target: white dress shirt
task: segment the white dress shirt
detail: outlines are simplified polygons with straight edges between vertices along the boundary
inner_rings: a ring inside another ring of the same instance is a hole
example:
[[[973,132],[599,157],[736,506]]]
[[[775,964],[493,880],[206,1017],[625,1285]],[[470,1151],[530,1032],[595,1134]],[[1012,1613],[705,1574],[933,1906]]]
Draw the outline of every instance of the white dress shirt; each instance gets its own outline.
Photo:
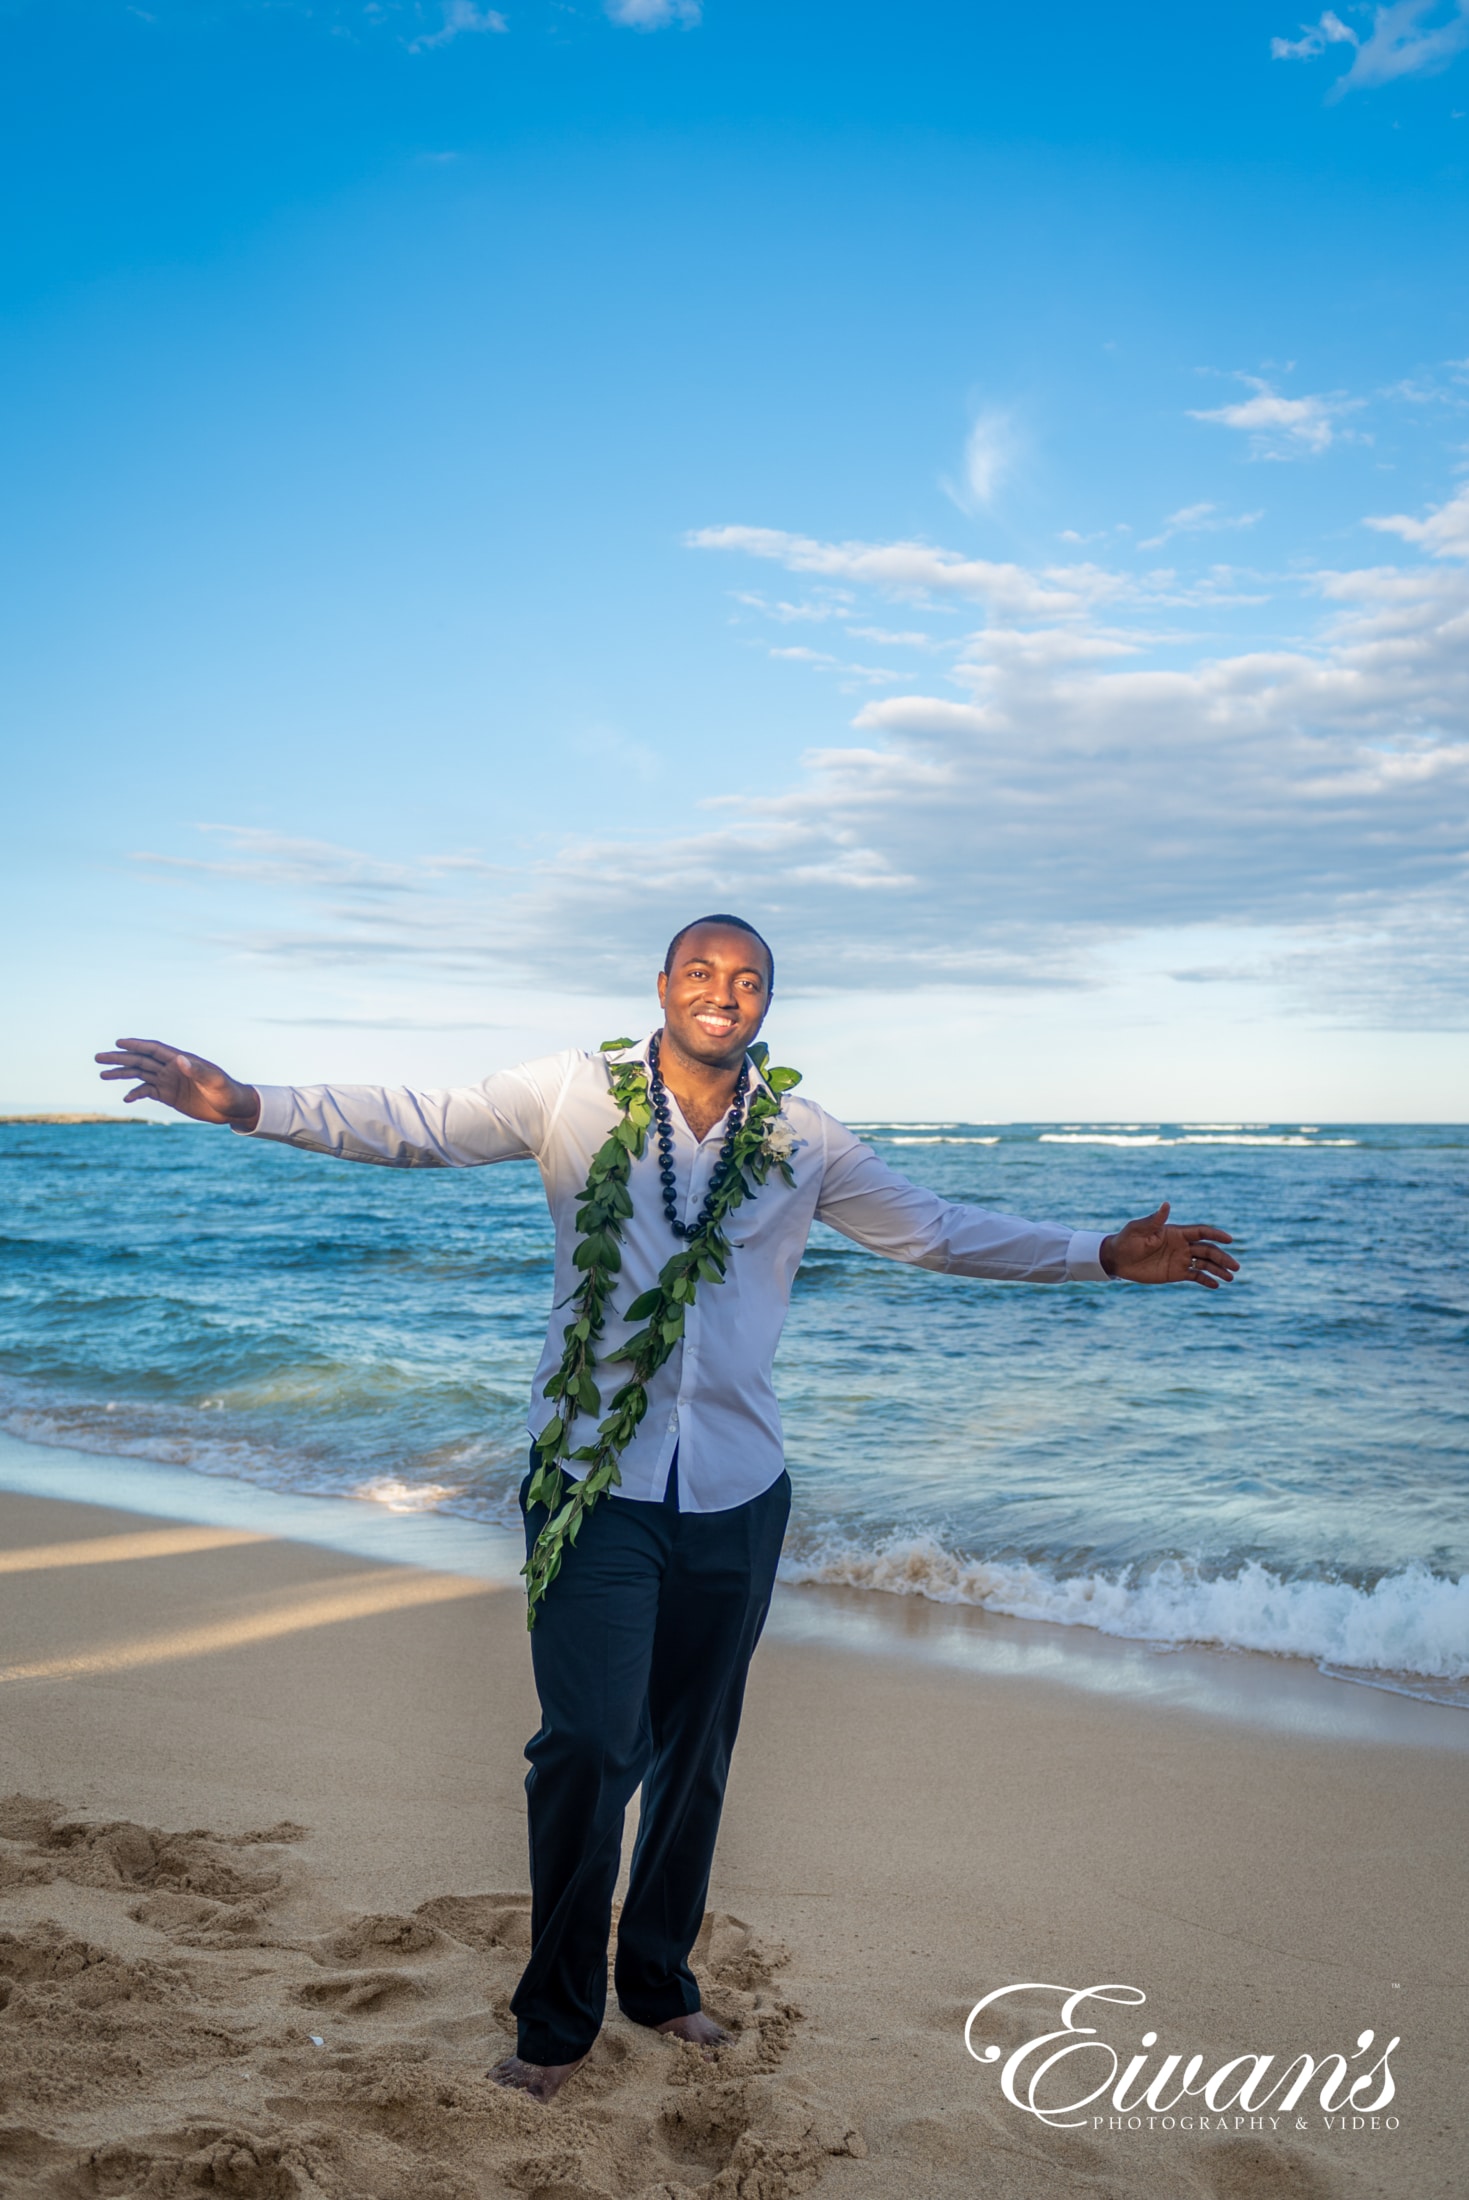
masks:
[[[793,1092],[781,1103],[798,1141],[790,1157],[794,1187],[775,1170],[725,1224],[732,1252],[724,1282],[699,1284],[680,1345],[648,1384],[648,1412],[620,1461],[622,1498],[661,1501],[677,1446],[680,1508],[704,1514],[733,1508],[765,1491],[784,1471],[782,1428],[773,1385],[773,1361],[813,1219],[819,1219],[877,1254],[950,1274],[1030,1282],[1106,1280],[1099,1256],[1103,1233],[1028,1221],[947,1200],[906,1180],[823,1108]],[[535,1382],[528,1432],[538,1434],[555,1410],[541,1392],[562,1358],[566,1298],[577,1288],[575,1209],[593,1157],[620,1117],[610,1091],[609,1059],[648,1059],[646,1038],[613,1057],[574,1049],[494,1074],[475,1086],[435,1092],[351,1086],[259,1087],[261,1114],[253,1135],[348,1159],[401,1167],[463,1167],[531,1157],[539,1166],[555,1228],[553,1311]],[[678,1245],[665,1219],[655,1136],[629,1176],[634,1212],[623,1228],[622,1263],[598,1356],[598,1380],[605,1401],[626,1370],[608,1364],[634,1330],[618,1311],[651,1286]],[[700,1211],[726,1131],[727,1115],[696,1141],[676,1104],[670,1102],[678,1215],[690,1223]],[[591,1442],[596,1421],[583,1415],[570,1433],[574,1444]]]

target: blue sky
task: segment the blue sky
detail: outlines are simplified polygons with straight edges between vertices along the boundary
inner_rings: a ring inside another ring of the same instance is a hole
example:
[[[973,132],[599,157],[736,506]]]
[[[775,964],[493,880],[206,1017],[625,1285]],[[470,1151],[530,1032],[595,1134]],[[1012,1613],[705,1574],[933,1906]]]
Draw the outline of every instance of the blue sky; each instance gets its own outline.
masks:
[[[124,1029],[178,1039],[253,1077],[461,1081],[528,1052],[636,1027],[667,930],[705,906],[733,906],[772,931],[783,963],[771,1040],[833,1105],[859,1115],[1461,1118],[1469,1079],[1465,882],[1469,736],[1469,2],[1351,9],[923,5],[901,10],[825,0],[358,5],[356,0],[6,0],[0,145],[8,936],[20,944],[3,1106],[97,1105],[89,1055]]]

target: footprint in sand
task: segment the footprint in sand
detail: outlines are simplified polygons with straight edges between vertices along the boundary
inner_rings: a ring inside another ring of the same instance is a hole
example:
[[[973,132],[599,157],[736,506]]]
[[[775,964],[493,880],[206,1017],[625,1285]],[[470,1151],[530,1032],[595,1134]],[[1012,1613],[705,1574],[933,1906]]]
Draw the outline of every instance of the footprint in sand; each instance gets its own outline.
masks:
[[[295,1990],[295,2001],[308,2008],[348,2015],[375,2013],[424,1999],[428,1989],[414,1977],[391,1971],[352,1971],[338,1977],[311,1981]]]
[[[418,1919],[439,1927],[465,1945],[488,1952],[501,1950],[523,1962],[530,1949],[530,1896],[526,1894],[487,1894],[471,1896],[440,1896],[421,1905],[416,1913]]]
[[[739,1919],[711,1912],[693,1955],[711,2010],[735,2036],[717,2060],[613,2016],[586,2066],[548,2109],[495,2085],[483,2072],[512,2042],[507,2003],[529,1946],[529,1897],[519,1892],[437,1896],[410,1914],[341,1912],[296,1848],[306,1835],[295,1823],[232,1836],[84,1817],[47,1802],[14,1796],[0,1809],[0,2200],[410,2200],[693,2200],[789,2200],[815,2185],[829,2156],[866,2151],[850,2120],[780,2069],[799,2037],[800,2013],[773,1985],[788,1955]]]
[[[369,1956],[378,1961],[393,1956],[415,1956],[446,1946],[443,1934],[421,1916],[367,1914],[324,1938],[313,1952],[319,1961],[350,1962]]]

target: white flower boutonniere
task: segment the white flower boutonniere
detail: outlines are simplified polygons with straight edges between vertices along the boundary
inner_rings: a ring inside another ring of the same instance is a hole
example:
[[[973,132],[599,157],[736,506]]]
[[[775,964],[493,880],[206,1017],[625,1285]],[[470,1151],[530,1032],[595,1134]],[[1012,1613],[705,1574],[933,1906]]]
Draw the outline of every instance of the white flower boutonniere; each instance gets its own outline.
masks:
[[[762,1140],[762,1152],[773,1160],[781,1162],[787,1161],[800,1142],[793,1125],[782,1113],[771,1119],[766,1125]]]

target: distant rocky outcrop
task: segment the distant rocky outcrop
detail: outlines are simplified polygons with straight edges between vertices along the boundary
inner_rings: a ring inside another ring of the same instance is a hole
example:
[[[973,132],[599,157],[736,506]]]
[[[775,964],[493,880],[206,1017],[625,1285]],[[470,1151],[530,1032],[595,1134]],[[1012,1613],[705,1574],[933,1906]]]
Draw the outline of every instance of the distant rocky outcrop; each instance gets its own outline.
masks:
[[[0,1125],[51,1125],[106,1124],[132,1126],[151,1119],[135,1115],[124,1116],[115,1114],[76,1112],[43,1112],[23,1114],[0,1114]]]

